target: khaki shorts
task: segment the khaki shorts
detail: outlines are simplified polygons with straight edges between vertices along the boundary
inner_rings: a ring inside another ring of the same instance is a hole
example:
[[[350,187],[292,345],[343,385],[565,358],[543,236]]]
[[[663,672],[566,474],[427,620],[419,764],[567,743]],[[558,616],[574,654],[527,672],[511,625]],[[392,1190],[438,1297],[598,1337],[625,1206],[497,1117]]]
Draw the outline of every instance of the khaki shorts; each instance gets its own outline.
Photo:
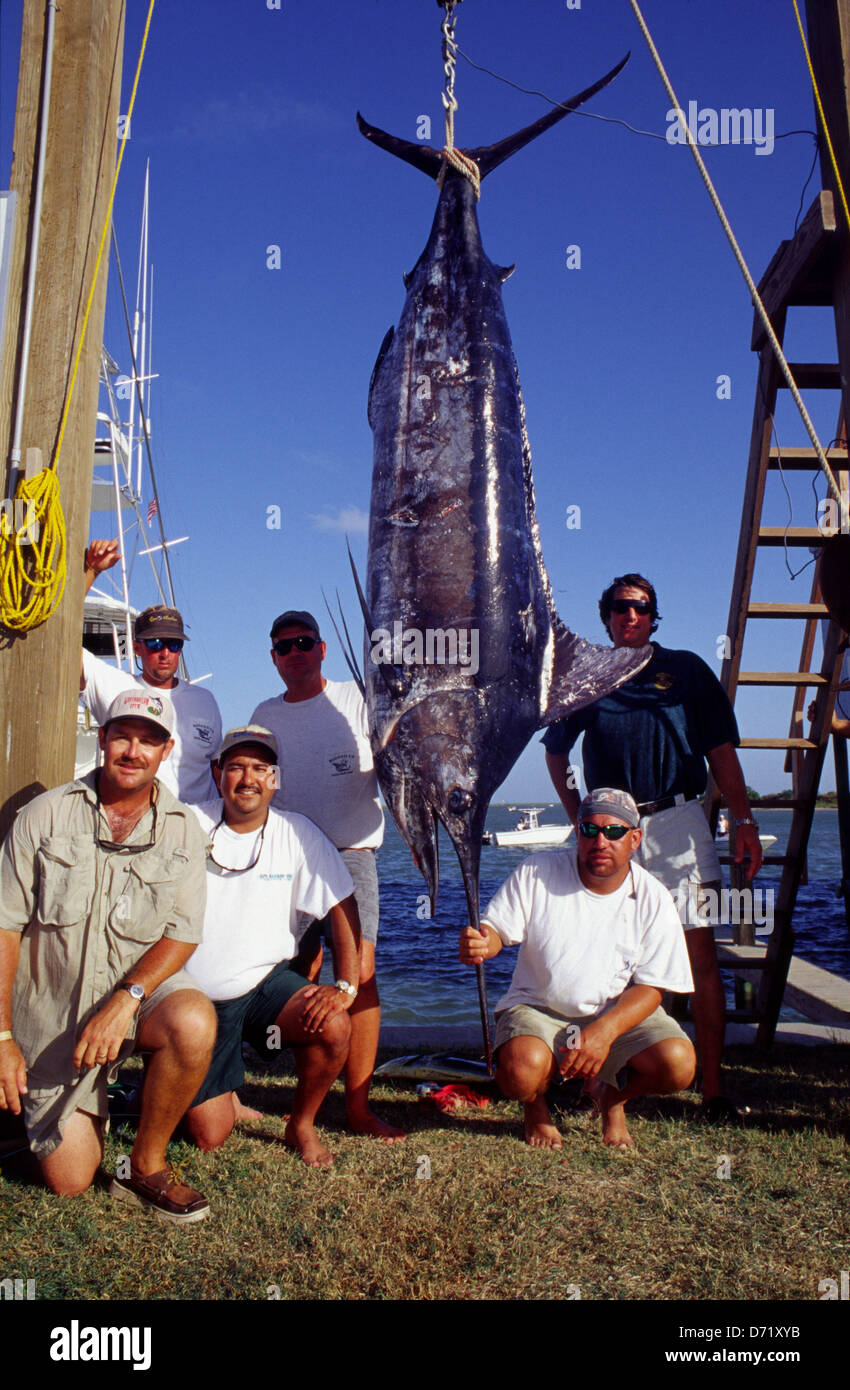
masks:
[[[81,1109],[100,1121],[103,1132],[108,1116],[107,1089],[119,1067],[136,1051],[136,1036],[140,1026],[167,996],[184,988],[201,993],[195,980],[181,969],[161,983],[142,1003],[134,1018],[131,1033],[126,1037],[116,1062],[84,1069],[76,1081],[52,1086],[32,1083],[27,1095],[21,1097],[25,1125],[30,1148],[36,1158],[43,1159],[55,1151],[61,1143],[65,1125],[70,1115]]]
[[[570,1036],[567,1031],[571,1027],[583,1028],[602,1015],[569,1019],[550,1010],[529,1005],[517,1005],[496,1013],[495,1049],[516,1036],[531,1036],[541,1039],[550,1049],[559,1063],[567,1049]],[[689,1040],[677,1022],[660,1006],[644,1020],[615,1039],[598,1074],[599,1078],[619,1090],[625,1085],[624,1069],[632,1057],[656,1043],[673,1038]]]
[[[716,917],[722,878],[722,872],[715,844],[700,800],[691,800],[641,818],[642,841],[633,859],[666,886],[672,894],[685,931],[710,926]]]

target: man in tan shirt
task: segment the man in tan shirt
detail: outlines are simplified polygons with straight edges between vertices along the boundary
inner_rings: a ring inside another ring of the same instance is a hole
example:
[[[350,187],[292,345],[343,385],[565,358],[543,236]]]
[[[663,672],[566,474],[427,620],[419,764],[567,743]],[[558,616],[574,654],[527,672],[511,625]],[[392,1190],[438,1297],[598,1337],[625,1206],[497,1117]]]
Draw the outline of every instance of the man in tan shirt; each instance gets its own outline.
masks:
[[[201,1220],[209,1210],[205,1197],[170,1178],[165,1146],[205,1076],[216,1032],[213,1007],[182,969],[201,937],[205,896],[204,843],[195,817],[157,780],[158,769],[172,748],[173,711],[169,701],[145,691],[124,691],[112,702],[99,737],[105,763],[89,776],[39,795],[19,812],[0,853],[0,1109],[23,1113],[29,1142],[47,1186],[57,1194],[74,1195],[89,1188],[102,1158],[109,1072],[113,1064],[139,1049],[150,1054],[130,1174],[119,1173],[110,1190],[113,1196],[150,1207],[164,1220],[180,1223]]]

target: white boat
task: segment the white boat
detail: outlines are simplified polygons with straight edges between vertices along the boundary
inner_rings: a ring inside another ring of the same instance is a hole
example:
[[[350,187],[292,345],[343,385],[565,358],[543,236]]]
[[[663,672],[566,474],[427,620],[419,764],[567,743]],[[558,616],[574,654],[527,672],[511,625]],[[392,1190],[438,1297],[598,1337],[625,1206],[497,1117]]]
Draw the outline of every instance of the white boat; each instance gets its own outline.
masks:
[[[135,313],[129,350],[131,372],[125,376],[104,346],[101,353],[100,402],[97,418],[92,481],[91,514],[107,513],[108,524],[93,526],[94,533],[119,538],[119,562],[113,570],[105,571],[84,599],[83,644],[94,655],[114,661],[119,670],[134,671],[133,622],[141,608],[152,601],[176,608],[168,550],[189,537],[166,538],[150,453],[150,384],[152,380],[150,318],[154,273],[148,263],[149,180],[146,173],[139,256]],[[78,704],[75,775],[78,779],[99,764],[98,730],[88,711]],[[149,596],[134,606],[130,597],[136,562],[146,556],[151,570],[144,589]],[[149,543],[150,529],[155,517],[161,543]],[[189,680],[182,654],[178,673],[183,680]]]
[[[539,824],[539,817],[542,807],[521,808],[522,817],[513,831],[493,831],[484,837],[484,843],[499,847],[534,846],[555,846],[565,843],[572,830],[572,824]]]
[[[729,817],[721,810],[718,815],[716,835],[715,840],[718,847],[728,850],[729,842]],[[778,841],[776,835],[760,834],[759,838],[763,850],[768,849]]]
[[[777,836],[768,834],[760,834],[759,838],[763,850],[767,850],[777,842]],[[726,833],[725,835],[717,835],[715,842],[717,847],[728,851],[729,843],[729,837]]]

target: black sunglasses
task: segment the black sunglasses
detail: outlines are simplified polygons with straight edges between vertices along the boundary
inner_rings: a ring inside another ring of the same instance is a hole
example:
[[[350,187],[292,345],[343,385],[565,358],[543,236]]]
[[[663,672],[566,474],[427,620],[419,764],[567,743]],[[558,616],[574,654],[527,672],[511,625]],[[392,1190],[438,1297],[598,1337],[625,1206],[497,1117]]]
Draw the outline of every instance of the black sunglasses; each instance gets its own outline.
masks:
[[[633,609],[639,616],[645,616],[651,614],[652,610],[652,604],[648,601],[635,601],[620,599],[616,599],[611,602],[611,611],[619,615],[624,615]]]
[[[585,838],[594,839],[601,833],[609,840],[619,840],[629,831],[630,827],[619,824],[611,824],[600,826],[592,822],[582,821],[579,827],[581,835]]]
[[[155,797],[151,796],[152,826],[150,839],[145,843],[128,843],[124,841],[118,842],[101,838],[100,833],[100,815],[101,803],[98,791],[95,812],[95,841],[98,847],[106,851],[120,854],[133,855],[141,853],[153,848],[156,842],[157,824],[157,802]]]
[[[234,868],[222,864],[215,859],[213,851],[216,832],[224,822],[224,815],[214,828],[205,849],[207,868],[219,875],[225,873],[235,876],[248,872],[256,867],[262,854],[266,826],[268,822],[268,812],[250,863],[242,868]]]
[[[172,653],[181,653],[185,642],[181,639],[163,639],[155,638],[153,639],[143,639],[143,645],[152,653],[157,653],[166,648]]]
[[[286,656],[294,648],[302,652],[310,652],[318,643],[319,639],[305,634],[292,638],[283,638],[273,642],[273,648],[276,653],[282,656]]]

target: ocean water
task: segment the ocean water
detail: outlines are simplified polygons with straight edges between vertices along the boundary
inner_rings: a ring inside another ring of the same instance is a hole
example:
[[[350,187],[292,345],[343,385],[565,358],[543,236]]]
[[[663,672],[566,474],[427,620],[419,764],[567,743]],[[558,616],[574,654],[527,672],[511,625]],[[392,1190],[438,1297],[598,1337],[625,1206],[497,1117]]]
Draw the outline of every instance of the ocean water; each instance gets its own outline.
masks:
[[[458,960],[458,935],[468,917],[459,866],[449,839],[440,831],[440,886],[437,913],[431,919],[424,882],[388,814],[385,840],[377,858],[382,907],[377,953],[377,970],[384,1024],[421,1026],[431,1024],[474,1025],[480,1020],[474,971]],[[808,885],[800,889],[794,920],[796,954],[850,980],[850,938],[839,890],[841,871],[836,811],[817,810],[808,852]],[[479,897],[482,907],[530,849],[501,849],[482,847]],[[506,949],[485,967],[490,1011],[508,987],[517,951]],[[778,835],[773,853],[783,853],[791,817],[784,811],[756,811],[762,833]],[[520,815],[503,805],[492,805],[486,828],[496,830],[513,828]],[[781,868],[764,868],[754,885],[766,894],[777,891]],[[539,816],[542,823],[566,823],[562,806],[550,806]]]

